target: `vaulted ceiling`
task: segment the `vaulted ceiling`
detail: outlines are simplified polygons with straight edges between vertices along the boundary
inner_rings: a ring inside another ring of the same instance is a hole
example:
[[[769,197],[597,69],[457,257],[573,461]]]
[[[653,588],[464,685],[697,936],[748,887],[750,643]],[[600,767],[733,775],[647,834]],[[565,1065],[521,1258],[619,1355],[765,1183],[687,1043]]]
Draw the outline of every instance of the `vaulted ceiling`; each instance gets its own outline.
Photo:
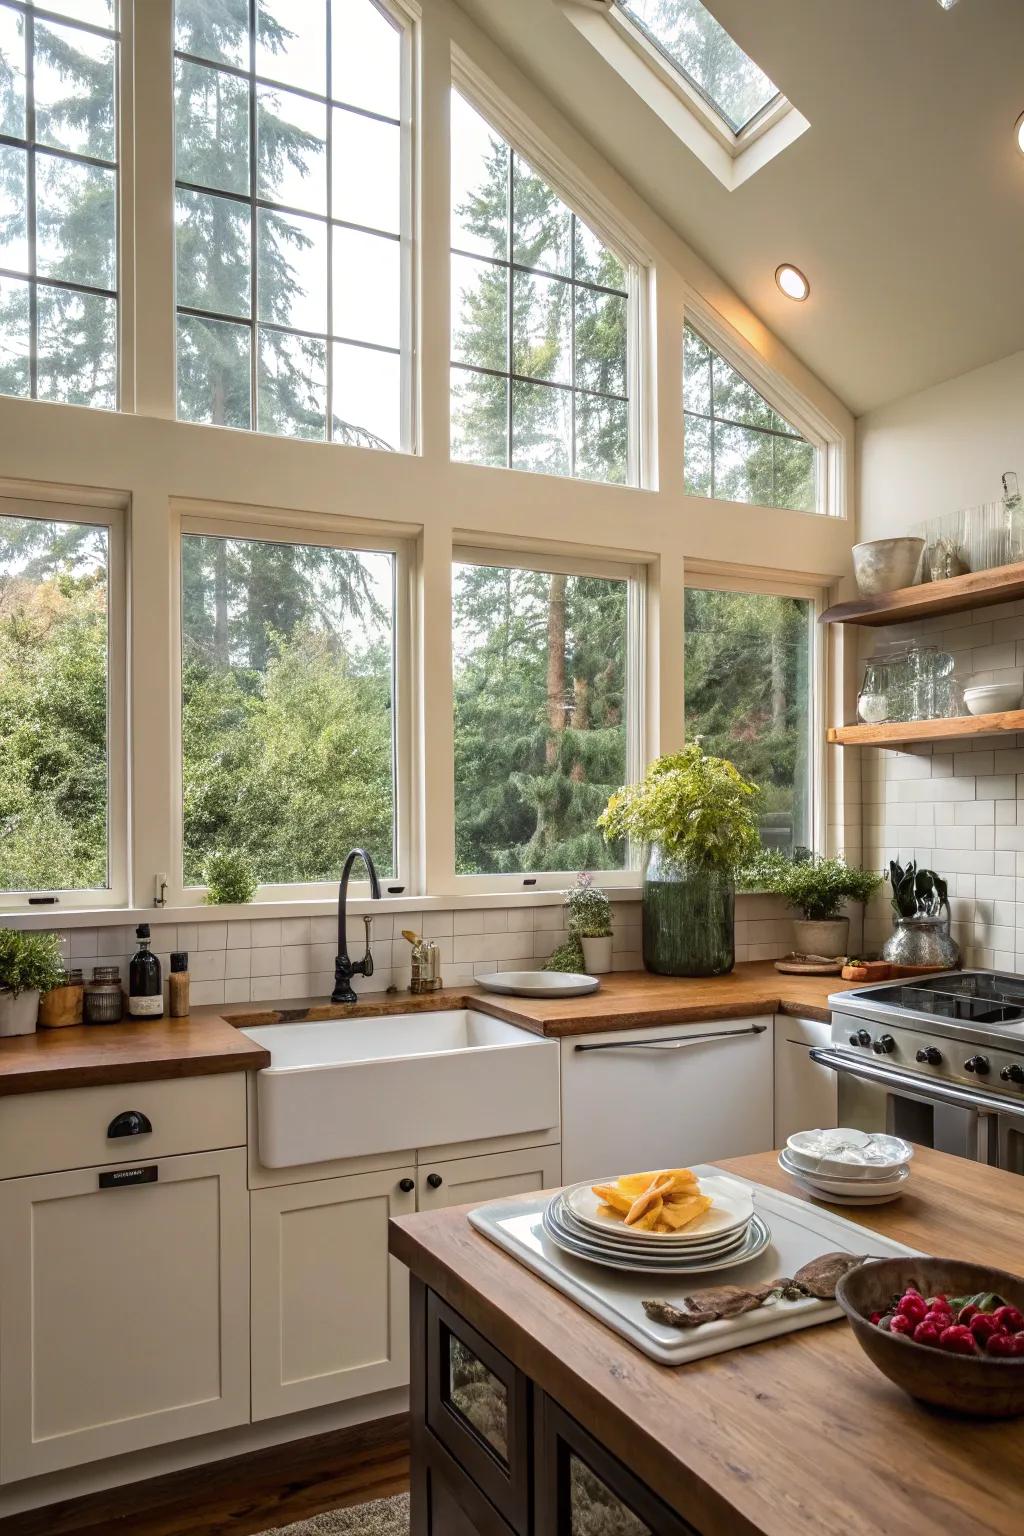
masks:
[[[950,12],[924,0],[704,0],[714,15],[810,121],[810,130],[736,190],[726,190],[567,20],[557,0],[457,0],[677,232],[727,281],[761,319],[857,414],[1024,348],[1024,158],[1016,148],[1013,127],[1024,106],[1024,0],[960,0]],[[783,259],[798,264],[811,279],[812,298],[802,306],[783,299],[774,285],[774,269]]]

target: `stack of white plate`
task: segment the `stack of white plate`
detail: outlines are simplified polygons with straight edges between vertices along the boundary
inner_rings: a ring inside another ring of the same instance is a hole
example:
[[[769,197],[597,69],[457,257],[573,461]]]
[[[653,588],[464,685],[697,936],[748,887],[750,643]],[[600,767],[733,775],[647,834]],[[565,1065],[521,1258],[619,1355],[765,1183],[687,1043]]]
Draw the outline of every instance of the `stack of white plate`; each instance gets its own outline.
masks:
[[[622,1218],[603,1214],[603,1204],[589,1183],[569,1187],[554,1196],[544,1211],[545,1234],[560,1248],[578,1258],[614,1269],[673,1275],[681,1275],[723,1269],[748,1262],[765,1248],[771,1237],[766,1223],[755,1213],[749,1186],[724,1176],[701,1179],[700,1191],[712,1197],[713,1206],[679,1232],[657,1233],[626,1226]]]
[[[828,1203],[861,1206],[882,1204],[898,1198],[903,1192],[910,1176],[909,1164],[914,1150],[911,1144],[898,1137],[841,1127],[804,1131],[790,1136],[779,1156],[779,1165],[809,1194]]]

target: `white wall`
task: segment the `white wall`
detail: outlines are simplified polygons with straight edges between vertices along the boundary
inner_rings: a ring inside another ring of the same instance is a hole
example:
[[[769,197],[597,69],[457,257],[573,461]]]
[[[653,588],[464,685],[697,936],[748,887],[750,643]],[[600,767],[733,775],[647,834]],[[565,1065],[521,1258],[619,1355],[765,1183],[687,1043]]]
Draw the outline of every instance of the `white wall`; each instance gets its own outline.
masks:
[[[857,444],[860,540],[907,533],[928,517],[999,499],[1001,473],[1013,469],[1024,477],[1024,352],[1018,352],[1000,361],[870,412],[857,421]]]

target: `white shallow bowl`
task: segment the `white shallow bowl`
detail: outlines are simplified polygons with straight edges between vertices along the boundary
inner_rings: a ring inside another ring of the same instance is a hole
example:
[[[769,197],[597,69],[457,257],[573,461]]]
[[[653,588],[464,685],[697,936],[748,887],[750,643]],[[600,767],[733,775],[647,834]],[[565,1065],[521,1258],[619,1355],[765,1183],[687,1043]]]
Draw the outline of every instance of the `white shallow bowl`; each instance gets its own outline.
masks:
[[[810,1184],[829,1192],[842,1195],[854,1195],[865,1198],[899,1192],[910,1177],[909,1165],[904,1164],[894,1173],[883,1178],[861,1179],[843,1179],[808,1173],[792,1161],[791,1155],[784,1149],[779,1153],[779,1165],[789,1174],[801,1183]]]
[[[901,1138],[878,1133],[868,1133],[848,1126],[826,1130],[817,1129],[798,1132],[788,1138],[786,1149],[794,1166],[805,1174],[845,1180],[868,1181],[890,1177],[911,1160],[914,1154],[913,1146]],[[840,1138],[852,1149],[853,1156],[849,1158],[819,1150],[821,1137]],[[852,1160],[858,1151],[866,1157],[863,1162]]]
[[[885,1193],[879,1193],[874,1191],[855,1194],[843,1194],[823,1188],[805,1176],[790,1174],[797,1186],[813,1198],[825,1203],[852,1206],[873,1206],[888,1203],[899,1198],[903,1192],[902,1187]],[[780,1155],[779,1166],[786,1170]]]
[[[477,975],[473,982],[487,991],[499,994],[528,997],[569,997],[593,993],[601,987],[599,979],[585,974],[531,971],[510,971]]]
[[[964,701],[970,713],[975,716],[984,714],[1010,711],[1019,707],[1024,693],[1024,686],[1019,682],[968,686],[964,691]]]

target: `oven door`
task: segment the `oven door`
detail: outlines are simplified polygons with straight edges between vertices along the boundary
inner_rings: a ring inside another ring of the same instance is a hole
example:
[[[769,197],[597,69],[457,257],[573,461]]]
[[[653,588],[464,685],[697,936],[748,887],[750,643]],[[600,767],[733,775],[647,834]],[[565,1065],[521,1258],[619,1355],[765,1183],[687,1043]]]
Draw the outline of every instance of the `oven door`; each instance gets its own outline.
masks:
[[[891,1067],[848,1058],[831,1048],[820,1048],[810,1052],[812,1059],[838,1073],[838,1123],[869,1131],[884,1131],[921,1145],[962,1157],[1024,1173],[1024,1107],[1008,1105],[994,1097],[944,1083],[928,1081]]]

